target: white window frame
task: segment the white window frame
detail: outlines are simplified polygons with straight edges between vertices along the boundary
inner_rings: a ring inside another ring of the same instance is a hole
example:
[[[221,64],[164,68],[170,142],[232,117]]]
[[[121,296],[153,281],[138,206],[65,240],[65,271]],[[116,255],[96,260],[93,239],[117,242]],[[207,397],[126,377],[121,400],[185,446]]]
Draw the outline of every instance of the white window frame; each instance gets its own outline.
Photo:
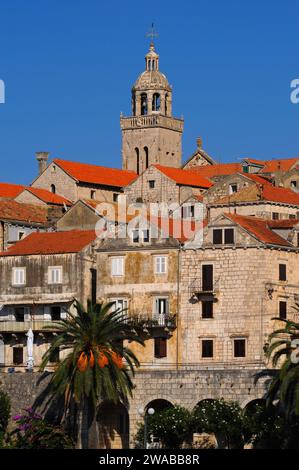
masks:
[[[141,230],[142,232],[142,242],[145,243],[149,243],[151,238],[150,229],[146,228]],[[145,240],[145,232],[148,232],[148,240]]]
[[[136,244],[140,242],[140,233],[139,229],[135,229],[137,228],[133,229],[132,230],[131,235],[132,239],[132,243]],[[138,239],[136,240],[134,240],[134,235],[137,234]]]
[[[238,192],[238,184],[236,183],[233,183],[229,184],[229,195],[231,195],[237,192]],[[234,192],[233,187],[237,189]]]
[[[124,256],[113,256],[115,257],[111,257],[111,276],[116,277],[120,277],[124,276]]]
[[[26,285],[26,267],[14,267],[12,271],[12,285],[15,286],[22,286]]]
[[[62,266],[49,266],[48,269],[48,284],[62,284]],[[54,273],[56,272],[57,274],[55,275]]]
[[[168,266],[168,259],[167,255],[156,255],[154,258],[155,270],[155,274],[162,275],[167,274]]]

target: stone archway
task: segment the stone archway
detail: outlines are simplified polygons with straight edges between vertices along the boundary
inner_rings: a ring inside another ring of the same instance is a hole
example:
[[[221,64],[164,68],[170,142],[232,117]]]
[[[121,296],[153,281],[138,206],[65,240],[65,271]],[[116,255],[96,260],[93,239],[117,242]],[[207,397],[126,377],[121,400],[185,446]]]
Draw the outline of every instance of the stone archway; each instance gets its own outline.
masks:
[[[146,406],[145,409],[148,410],[149,408],[153,408],[155,411],[155,412],[159,412],[165,409],[166,409],[170,408],[174,406],[169,400],[163,399],[153,399],[155,400],[151,400]]]
[[[98,410],[97,416],[100,448],[109,449],[120,449],[129,448],[129,431],[130,427],[128,410],[122,403],[116,404],[107,401],[101,404]]]

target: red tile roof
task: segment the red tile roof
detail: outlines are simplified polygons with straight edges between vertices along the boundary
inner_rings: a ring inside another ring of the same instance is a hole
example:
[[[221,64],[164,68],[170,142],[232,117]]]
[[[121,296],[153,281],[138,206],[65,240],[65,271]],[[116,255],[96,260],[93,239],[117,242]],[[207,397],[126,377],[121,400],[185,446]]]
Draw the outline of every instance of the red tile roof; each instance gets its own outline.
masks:
[[[271,181],[268,180],[266,176],[263,176],[259,174],[256,174],[242,173],[242,175],[260,184],[268,184],[272,185]]]
[[[269,201],[289,204],[292,205],[298,205],[299,207],[299,194],[291,190],[291,189],[279,187],[274,187],[268,184],[263,186],[262,193],[262,198]]]
[[[5,252],[0,253],[0,256],[11,256],[34,255],[43,254],[47,255],[52,254],[77,253],[94,241],[97,237],[97,236],[94,230],[88,231],[72,230],[74,231],[60,232],[46,232],[44,233],[36,232],[29,235],[11,247]]]
[[[231,220],[256,237],[257,239],[266,244],[286,246],[293,246],[283,238],[278,235],[270,229],[268,223],[269,221],[265,219],[260,219],[255,217],[249,216],[241,216],[241,215],[225,213],[224,215]]]
[[[192,171],[199,173],[200,175],[204,177],[211,178],[218,176],[231,175],[237,173],[241,173],[243,170],[242,165],[239,163],[224,163],[226,164],[204,165],[200,166],[196,167],[196,166],[192,167]]]
[[[278,171],[282,171],[286,172],[290,170],[294,165],[299,162],[299,157],[295,158],[283,159],[276,159],[270,160],[265,162],[265,164],[264,168],[259,171],[262,173],[270,173]]]
[[[158,165],[153,165],[155,167],[169,178],[173,180],[178,184],[186,186],[208,188],[214,185],[206,178],[201,175],[199,175],[197,171],[180,169],[177,168]]]
[[[279,220],[269,220],[268,222],[268,226],[272,229],[291,229],[295,226],[299,224],[299,219],[281,219]]]
[[[275,187],[268,183],[260,185],[252,185],[241,190],[228,196],[221,198],[214,203],[223,205],[235,203],[252,202],[261,202],[266,201],[291,205],[299,206],[299,193],[296,193],[290,189],[286,188],[279,187]]]
[[[22,185],[13,184],[7,183],[0,183],[0,198],[11,199],[13,199],[24,190],[24,186]]]
[[[19,203],[13,200],[0,200],[0,220],[7,220],[21,222],[32,223],[45,224],[47,220],[47,208],[39,206],[28,204]]]
[[[64,205],[71,206],[72,204],[70,201],[62,196],[52,193],[52,192],[45,189],[38,188],[32,187],[27,187],[23,189],[28,191],[38,198],[44,202],[48,204],[59,205]]]
[[[129,184],[138,176],[135,172],[124,170],[88,164],[68,161],[57,159],[52,160],[69,175],[80,182],[121,188]]]
[[[250,158],[244,158],[243,161],[251,163],[259,166],[263,166],[265,165],[265,161],[261,160],[254,159]]]

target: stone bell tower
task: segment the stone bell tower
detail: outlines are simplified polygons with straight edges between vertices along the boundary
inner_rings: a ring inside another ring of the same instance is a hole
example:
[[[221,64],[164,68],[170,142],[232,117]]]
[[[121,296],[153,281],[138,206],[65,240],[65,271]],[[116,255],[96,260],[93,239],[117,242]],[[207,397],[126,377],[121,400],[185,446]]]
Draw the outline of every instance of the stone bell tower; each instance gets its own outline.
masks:
[[[150,164],[158,164],[181,168],[182,148],[182,136],[184,120],[172,117],[172,88],[169,84],[165,75],[159,71],[159,56],[155,50],[154,43],[151,42],[149,50],[145,57],[146,68],[144,72],[139,76],[132,89],[132,116],[128,117],[121,116],[120,122],[122,131],[122,168],[126,170],[133,170],[140,175]]]

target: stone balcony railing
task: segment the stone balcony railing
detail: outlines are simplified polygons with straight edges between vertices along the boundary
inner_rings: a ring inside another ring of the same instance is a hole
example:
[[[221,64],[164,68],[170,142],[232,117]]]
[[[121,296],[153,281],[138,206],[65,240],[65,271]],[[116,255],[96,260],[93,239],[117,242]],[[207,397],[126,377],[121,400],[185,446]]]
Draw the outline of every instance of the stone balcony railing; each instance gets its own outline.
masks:
[[[34,331],[49,331],[53,328],[50,328],[52,321],[53,320],[39,320],[21,321],[10,320],[6,321],[0,321],[0,333],[22,333],[27,332],[30,328]],[[49,328],[44,328],[48,326]]]
[[[121,129],[125,130],[142,128],[146,127],[163,127],[167,129],[171,129],[178,132],[183,132],[184,125],[184,121],[181,119],[170,117],[165,116],[158,114],[151,114],[153,115],[137,116],[125,117],[121,117]]]
[[[169,313],[145,313],[143,312],[129,316],[130,320],[134,323],[134,322],[148,328],[165,328],[174,329],[176,326],[176,315]]]

